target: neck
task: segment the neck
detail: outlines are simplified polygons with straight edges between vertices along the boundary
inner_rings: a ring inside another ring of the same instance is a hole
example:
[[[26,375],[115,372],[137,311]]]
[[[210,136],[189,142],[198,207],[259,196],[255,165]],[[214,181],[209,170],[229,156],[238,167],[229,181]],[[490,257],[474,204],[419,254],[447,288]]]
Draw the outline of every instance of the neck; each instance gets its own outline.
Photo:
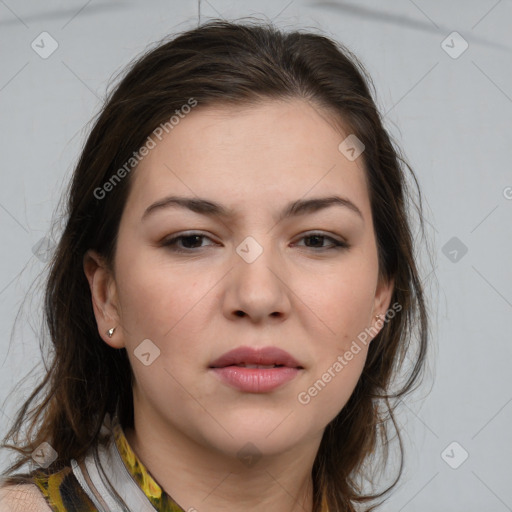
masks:
[[[255,459],[231,457],[198,443],[183,432],[177,430],[167,424],[163,425],[156,421],[138,421],[135,415],[135,429],[127,428],[124,433],[132,449],[160,486],[186,511],[216,512],[225,510],[251,512],[265,512],[270,509],[286,512],[313,512],[313,485],[311,472],[321,437],[277,455],[265,455]]]

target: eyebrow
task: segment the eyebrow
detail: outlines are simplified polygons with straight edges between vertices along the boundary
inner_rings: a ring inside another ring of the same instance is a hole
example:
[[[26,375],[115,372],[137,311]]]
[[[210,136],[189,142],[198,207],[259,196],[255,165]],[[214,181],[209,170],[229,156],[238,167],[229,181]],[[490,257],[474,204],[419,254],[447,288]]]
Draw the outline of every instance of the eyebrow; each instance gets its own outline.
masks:
[[[188,209],[198,214],[228,219],[236,216],[236,211],[213,201],[201,198],[193,198],[178,196],[168,196],[152,204],[147,208],[142,216],[141,220],[146,219],[150,214],[162,209],[170,207],[179,207]],[[350,200],[336,195],[326,197],[314,198],[305,200],[301,199],[291,202],[281,211],[277,219],[277,223],[286,218],[319,211],[332,206],[338,206],[343,207],[356,214],[364,221],[363,215],[360,209]]]

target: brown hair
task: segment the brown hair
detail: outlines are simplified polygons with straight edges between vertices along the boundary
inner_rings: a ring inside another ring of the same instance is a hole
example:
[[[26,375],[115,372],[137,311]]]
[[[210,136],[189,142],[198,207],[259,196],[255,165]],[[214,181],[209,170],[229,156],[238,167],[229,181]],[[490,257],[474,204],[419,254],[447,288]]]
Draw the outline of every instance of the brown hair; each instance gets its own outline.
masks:
[[[200,106],[249,105],[268,99],[302,98],[329,113],[366,145],[363,154],[379,257],[379,275],[395,281],[392,301],[401,305],[401,312],[385,325],[370,345],[363,372],[347,404],[325,430],[313,468],[314,510],[319,512],[323,497],[332,511],[354,511],[356,503],[369,503],[393,489],[403,471],[403,448],[393,413],[394,402],[417,386],[424,365],[428,336],[428,319],[423,290],[415,260],[408,208],[410,196],[404,168],[408,169],[419,194],[419,223],[424,233],[420,190],[415,176],[386,131],[369,89],[374,85],[359,61],[347,48],[322,35],[297,31],[285,33],[269,23],[233,22],[214,20],[160,43],[137,59],[107,98],[90,133],[74,171],[67,200],[66,225],[52,258],[45,290],[44,315],[52,345],[52,359],[45,376],[20,409],[1,446],[18,451],[18,459],[4,472],[5,476],[30,461],[32,450],[45,440],[59,453],[52,467],[58,468],[82,457],[97,440],[105,413],[113,414],[118,404],[122,426],[133,426],[132,375],[126,351],[112,349],[98,335],[90,291],[82,266],[84,253],[91,248],[102,254],[110,265],[115,252],[116,236],[131,182],[131,174],[119,181],[102,201],[95,193],[137,152],[151,132],[193,97]],[[397,430],[400,452],[400,467],[395,482],[382,492],[365,493],[359,481],[370,458],[372,470],[377,467],[376,448],[382,447],[381,461],[387,462],[390,424]],[[400,389],[390,391],[397,371],[402,365],[406,355],[412,361]],[[25,421],[31,426],[21,442],[18,433]],[[15,475],[6,481],[13,483],[25,481]],[[42,398],[29,410],[30,405],[40,394]],[[6,443],[16,433],[13,445]]]

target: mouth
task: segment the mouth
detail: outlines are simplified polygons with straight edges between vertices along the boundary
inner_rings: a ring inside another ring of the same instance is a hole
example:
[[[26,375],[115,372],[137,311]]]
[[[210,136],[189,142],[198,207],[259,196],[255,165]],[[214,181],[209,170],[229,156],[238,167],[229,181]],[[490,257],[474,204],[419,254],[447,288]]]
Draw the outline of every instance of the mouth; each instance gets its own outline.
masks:
[[[213,375],[230,388],[244,393],[261,394],[270,393],[284,386],[299,376],[304,368],[300,363],[287,352],[276,347],[255,348],[247,346],[243,346],[226,353],[212,363],[209,367]]]
[[[264,365],[250,364],[240,363],[242,364],[227,365],[230,366],[238,367],[247,368],[270,369],[275,368],[285,367],[285,365],[276,364],[270,365]]]
[[[252,369],[272,369],[285,367],[296,369],[305,369],[300,363],[287,352],[276,347],[271,347],[255,348],[247,346],[241,346],[224,354],[210,364],[209,368],[214,369],[229,367],[236,367]]]

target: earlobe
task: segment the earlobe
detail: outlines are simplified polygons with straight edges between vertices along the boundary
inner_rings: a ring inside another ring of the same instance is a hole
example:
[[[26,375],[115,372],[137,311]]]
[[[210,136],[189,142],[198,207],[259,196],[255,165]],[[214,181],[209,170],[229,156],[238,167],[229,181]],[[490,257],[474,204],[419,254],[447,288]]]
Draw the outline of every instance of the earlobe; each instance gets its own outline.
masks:
[[[117,300],[117,294],[115,281],[110,270],[103,257],[99,255],[96,251],[90,250],[84,254],[83,263],[84,272],[88,281],[91,294],[91,299],[99,334],[106,343],[114,348],[120,348],[124,347],[124,342],[120,328],[116,329],[120,323]]]

